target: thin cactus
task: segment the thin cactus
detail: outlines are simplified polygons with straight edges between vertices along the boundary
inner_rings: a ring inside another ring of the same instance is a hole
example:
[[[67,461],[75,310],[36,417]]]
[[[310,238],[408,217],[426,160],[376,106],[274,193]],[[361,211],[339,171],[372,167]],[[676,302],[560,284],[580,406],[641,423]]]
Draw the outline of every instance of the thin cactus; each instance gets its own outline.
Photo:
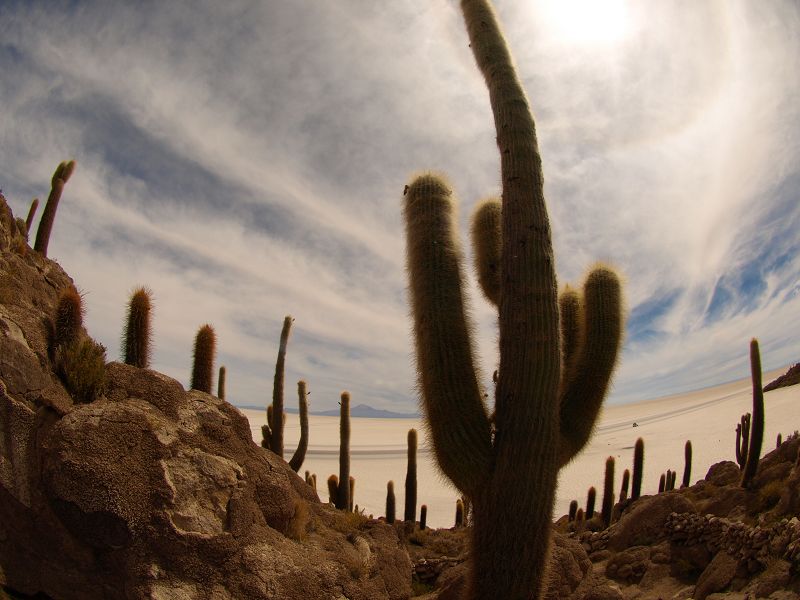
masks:
[[[691,484],[692,453],[692,445],[690,440],[687,440],[685,444],[685,463],[682,481],[681,488],[688,488]]]
[[[77,340],[79,336],[82,326],[84,310],[81,295],[73,286],[69,286],[62,291],[57,304],[53,326],[51,345],[53,351],[60,346],[65,346]]]
[[[582,508],[578,508],[576,512],[575,519],[575,521],[578,527],[581,527],[586,519],[585,516],[584,510]]]
[[[55,171],[51,180],[51,190],[40,220],[34,247],[34,250],[46,257],[51,233],[58,205],[65,185],[74,171],[75,167],[75,160],[60,163]]]
[[[420,507],[420,519],[419,524],[420,530],[424,531],[426,529],[427,511],[427,505],[423,503]]]
[[[591,486],[588,491],[587,496],[585,515],[587,520],[591,519],[594,517],[596,498],[596,490],[594,486]]]
[[[544,198],[540,158],[533,119],[491,6],[486,0],[462,0],[461,4],[473,53],[487,84],[495,121],[501,164],[502,190],[499,325],[500,362],[495,393],[494,436],[473,359],[473,347],[462,291],[463,274],[462,253],[454,232],[451,190],[439,179],[429,175],[418,177],[408,188],[404,203],[408,265],[420,389],[435,454],[441,469],[474,504],[470,598],[538,598],[544,577],[558,470],[582,449],[590,437],[616,362],[622,333],[621,289],[617,274],[606,266],[590,271],[583,289],[580,343],[568,362],[562,359],[562,330],[550,230]]]
[[[205,324],[199,329],[195,339],[193,365],[191,381],[191,389],[197,390],[211,394],[213,374],[213,366],[216,348],[216,336],[214,330],[211,325]]]
[[[666,488],[666,474],[662,473],[660,477],[658,489],[658,493],[660,494],[664,492]]]
[[[455,525],[456,529],[464,526],[464,506],[463,502],[460,497],[456,502]]]
[[[750,344],[750,355],[752,386],[752,400],[753,406],[749,445],[747,453],[747,460],[741,477],[741,487],[749,488],[757,471],[762,447],[765,420],[764,399],[762,381],[761,362],[758,341],[754,338]]]
[[[606,461],[605,468],[604,485],[602,505],[602,515],[603,523],[606,528],[610,527],[614,503],[614,481],[615,461],[614,457],[609,456]]]
[[[339,488],[336,500],[336,508],[344,510],[348,508],[349,504],[349,485],[348,485],[350,474],[350,394],[345,390],[341,395],[340,408],[340,442],[339,465]]]
[[[128,306],[128,316],[123,334],[123,360],[125,364],[144,369],[149,368],[152,345],[151,336],[152,293],[145,287],[138,287],[132,294]]]
[[[218,374],[217,397],[221,400],[225,400],[226,394],[226,368],[223,364],[219,369]]]
[[[620,492],[619,501],[621,502],[625,501],[628,497],[629,484],[630,480],[630,471],[626,468],[623,473],[622,482]]]
[[[414,429],[409,429],[407,437],[407,471],[405,483],[405,492],[404,521],[413,523],[416,519],[417,487],[417,431]]]
[[[782,439],[782,434],[780,433],[777,434],[776,443],[776,448],[779,448],[781,445],[783,440]]]
[[[355,490],[355,486],[356,482],[355,478],[351,475],[349,478],[349,489],[348,487],[349,492],[348,509],[347,507],[348,512],[353,512],[353,508],[354,504],[353,502]]]
[[[736,433],[737,433],[736,440],[736,460],[741,470],[745,469],[749,449],[749,445],[751,422],[751,413],[745,413],[740,417],[740,422],[737,426]]]
[[[633,470],[631,488],[631,499],[635,500],[640,497],[642,484],[644,459],[644,442],[643,438],[638,438],[635,444],[634,451],[634,455]]]
[[[396,516],[396,508],[394,488],[394,482],[390,480],[387,483],[386,510],[386,522],[390,524],[394,523]]]
[[[299,416],[301,433],[298,445],[289,463],[290,467],[298,473],[304,461],[307,450],[309,433],[308,416],[308,403],[307,398],[308,394],[306,389],[307,383],[301,379],[298,383]]]
[[[33,223],[34,218],[39,205],[39,198],[34,198],[31,203],[27,217],[25,223],[26,228],[26,232],[30,233]]]
[[[671,473],[670,490],[674,490],[675,488],[677,477],[677,471],[672,471]]]
[[[335,506],[337,502],[339,485],[339,479],[334,473],[328,477],[327,482],[329,497],[329,502]]]
[[[291,316],[287,315],[284,320],[280,338],[279,349],[275,369],[273,391],[273,402],[274,418],[284,414],[284,399],[283,395],[284,381],[284,370],[286,350],[293,320]],[[280,426],[275,427],[275,423],[271,424],[272,433],[271,448],[274,453],[283,458],[284,445],[283,440],[283,427],[281,421]]]
[[[577,500],[571,500],[569,507],[568,518],[568,522],[574,522],[578,508],[578,504]]]

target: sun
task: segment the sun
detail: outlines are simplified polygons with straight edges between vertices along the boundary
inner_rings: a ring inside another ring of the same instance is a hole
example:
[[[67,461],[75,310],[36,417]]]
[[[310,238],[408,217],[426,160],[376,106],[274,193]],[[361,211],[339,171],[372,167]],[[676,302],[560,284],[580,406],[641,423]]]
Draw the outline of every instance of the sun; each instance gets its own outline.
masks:
[[[616,42],[624,38],[629,29],[629,15],[625,0],[541,0],[536,4],[545,26],[554,38],[568,44],[599,44]]]

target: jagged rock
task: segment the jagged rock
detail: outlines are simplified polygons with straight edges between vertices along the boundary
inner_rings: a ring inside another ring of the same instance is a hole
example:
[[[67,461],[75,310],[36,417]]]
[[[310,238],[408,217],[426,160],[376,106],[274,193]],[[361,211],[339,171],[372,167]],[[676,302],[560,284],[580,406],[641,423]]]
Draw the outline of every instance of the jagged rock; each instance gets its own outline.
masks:
[[[608,546],[611,550],[620,551],[633,546],[650,545],[666,538],[664,527],[667,517],[673,512],[695,512],[691,501],[675,491],[652,496],[642,496],[625,512],[619,522],[613,526],[609,539]]]
[[[650,564],[650,549],[645,546],[634,546],[616,554],[609,559],[606,565],[606,576],[612,579],[629,583],[637,583],[642,579]]]
[[[736,574],[739,561],[724,551],[720,551],[714,557],[700,576],[694,594],[694,600],[705,600],[710,594],[724,590],[730,583]]]
[[[581,544],[574,539],[570,539],[555,532],[552,541],[547,593],[542,597],[546,600],[557,600],[569,597],[576,590],[587,574],[592,568],[592,564]]]
[[[756,598],[764,598],[771,597],[775,593],[785,589],[791,580],[791,566],[787,561],[781,560],[774,560],[769,563],[765,571],[757,576],[749,588]]]
[[[741,471],[737,464],[731,461],[722,461],[711,466],[706,474],[705,481],[717,486],[722,486],[736,484],[741,480]]]
[[[23,251],[9,225],[15,220],[0,197],[0,484],[0,583],[25,594],[41,593],[64,600],[96,598],[211,600],[285,598],[405,599],[411,596],[411,562],[393,527],[352,517],[320,503],[315,492],[280,459],[253,443],[248,421],[237,409],[209,394],[184,390],[180,383],[157,372],[115,363],[106,366],[107,393],[91,404],[74,404],[50,366],[44,322],[53,311],[59,292],[73,283],[57,264],[28,249]]]

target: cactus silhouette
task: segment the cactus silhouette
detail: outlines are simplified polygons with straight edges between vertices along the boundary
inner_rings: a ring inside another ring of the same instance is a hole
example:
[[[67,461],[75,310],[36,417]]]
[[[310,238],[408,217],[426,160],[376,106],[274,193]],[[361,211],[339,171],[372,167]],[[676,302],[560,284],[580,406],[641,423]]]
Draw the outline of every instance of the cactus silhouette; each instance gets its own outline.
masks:
[[[46,257],[51,233],[58,205],[65,185],[74,171],[75,167],[75,160],[60,163],[54,173],[51,182],[51,190],[40,220],[35,241],[34,250]]]
[[[283,395],[284,381],[284,370],[286,350],[293,320],[291,316],[287,315],[284,319],[280,339],[279,349],[275,369],[273,391],[273,404],[274,418],[284,414],[284,399]],[[275,422],[280,426],[275,426],[275,423],[270,424],[272,436],[271,445],[271,450],[281,458],[283,458],[284,445],[283,440],[283,420]]]
[[[427,512],[427,504],[422,504],[420,508],[420,519],[419,523],[420,529],[424,531],[426,528]]]
[[[340,441],[339,464],[339,487],[336,499],[336,508],[346,510],[349,505],[349,491],[350,463],[350,394],[345,390],[341,395],[340,406]]]
[[[687,440],[685,444],[685,464],[682,481],[681,488],[685,488],[690,486],[692,461],[692,445],[690,440]]]
[[[639,498],[641,494],[642,479],[643,475],[644,451],[644,442],[643,438],[638,438],[635,444],[634,451],[634,459],[632,480],[631,487],[631,499],[635,500]]]
[[[31,203],[27,217],[25,223],[26,231],[28,234],[30,233],[34,218],[39,205],[39,198],[34,198]]]
[[[746,413],[741,416],[740,421],[736,428],[736,459],[740,469],[744,469],[746,464],[749,447],[749,443],[751,422],[751,413]]]
[[[579,343],[573,344],[569,360],[562,359],[562,329],[550,229],[544,198],[541,163],[533,118],[494,13],[487,0],[462,0],[461,5],[472,50],[488,87],[500,154],[502,187],[499,316],[500,361],[495,391],[494,436],[473,358],[473,346],[462,292],[463,278],[462,252],[454,230],[452,192],[440,178],[423,174],[411,183],[404,198],[407,256],[419,386],[435,454],[441,470],[474,503],[469,598],[538,598],[548,553],[555,487],[559,469],[581,450],[590,437],[616,362],[622,331],[621,291],[618,277],[611,268],[598,266],[589,273],[582,291]]]
[[[405,494],[404,521],[414,523],[416,519],[417,487],[417,431],[414,429],[409,429],[407,439],[407,471],[405,483]]]
[[[625,501],[628,497],[628,493],[630,477],[630,471],[626,468],[623,473],[622,482],[620,492],[619,501],[621,502]]]
[[[338,477],[334,473],[328,477],[327,481],[329,496],[329,503],[336,505],[338,495],[339,481]]]
[[[394,487],[394,482],[390,480],[387,484],[386,509],[386,522],[390,524],[394,523],[396,516],[396,509]]]
[[[761,363],[758,340],[752,339],[750,345],[750,356],[752,387],[753,388],[752,397],[753,408],[749,434],[750,434],[749,447],[747,451],[747,457],[741,480],[741,487],[749,488],[757,471],[762,447],[765,420],[764,401],[762,381]]]
[[[194,347],[194,356],[191,380],[191,389],[211,393],[213,373],[213,366],[216,348],[216,336],[213,328],[210,324],[206,324],[200,327],[196,335]]]
[[[456,502],[455,525],[456,528],[463,527],[464,523],[464,505],[463,501],[460,497]]]
[[[289,463],[290,467],[298,473],[304,461],[308,445],[309,428],[308,423],[308,406],[306,385],[306,381],[300,380],[297,385],[298,385],[299,416],[301,433],[298,445]]]
[[[780,433],[777,434],[776,443],[776,448],[778,448],[781,446],[782,442],[782,434]]]
[[[604,485],[602,505],[602,517],[604,526],[608,528],[611,523],[612,514],[614,503],[614,481],[615,461],[614,457],[609,456],[606,461],[605,470]]]
[[[675,488],[677,477],[677,471],[672,471],[671,473],[670,486],[669,490],[674,490]]]
[[[594,486],[593,486],[588,489],[585,515],[587,520],[593,518],[595,510],[596,494],[596,490]]]
[[[225,400],[226,388],[226,367],[223,365],[221,365],[218,372],[217,397],[222,400]]]
[[[572,522],[575,520],[578,508],[578,504],[577,500],[572,500],[569,505],[568,518],[568,522]]]
[[[142,287],[135,290],[131,296],[128,306],[128,316],[123,335],[123,360],[125,364],[131,365],[141,368],[149,368],[151,349],[151,323],[152,295],[149,289]]]

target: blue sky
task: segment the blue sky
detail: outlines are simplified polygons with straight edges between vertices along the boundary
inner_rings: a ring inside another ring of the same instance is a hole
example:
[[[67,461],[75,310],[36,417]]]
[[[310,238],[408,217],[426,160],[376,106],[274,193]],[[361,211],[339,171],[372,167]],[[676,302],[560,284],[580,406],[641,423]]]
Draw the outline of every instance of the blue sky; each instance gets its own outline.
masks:
[[[51,174],[60,161],[74,158],[79,165],[62,198],[49,250],[85,293],[88,331],[117,359],[126,302],[133,287],[146,284],[155,292],[154,367],[188,384],[193,337],[202,323],[213,323],[219,339],[219,361],[228,367],[228,398],[239,405],[268,403],[281,324],[286,313],[297,319],[287,355],[287,382],[308,379],[312,409],[332,409],[345,388],[357,403],[408,413],[416,404],[400,210],[403,187],[413,174],[427,169],[447,174],[459,199],[462,237],[471,209],[480,198],[499,193],[499,163],[487,93],[471,54],[456,3],[447,0],[391,2],[299,0],[294,2],[143,2],[3,3],[0,7],[0,184],[16,215],[24,216],[32,197],[46,198]],[[586,0],[496,1],[537,121],[560,283],[576,282],[596,259],[614,263],[625,276],[628,330],[610,402],[641,400],[748,376],[748,339],[759,337],[765,369],[800,360],[800,10],[795,2],[638,3],[610,0],[600,13]],[[495,315],[478,293],[471,268],[469,290],[484,374],[491,374],[497,359]],[[296,402],[290,383],[286,400]]]

